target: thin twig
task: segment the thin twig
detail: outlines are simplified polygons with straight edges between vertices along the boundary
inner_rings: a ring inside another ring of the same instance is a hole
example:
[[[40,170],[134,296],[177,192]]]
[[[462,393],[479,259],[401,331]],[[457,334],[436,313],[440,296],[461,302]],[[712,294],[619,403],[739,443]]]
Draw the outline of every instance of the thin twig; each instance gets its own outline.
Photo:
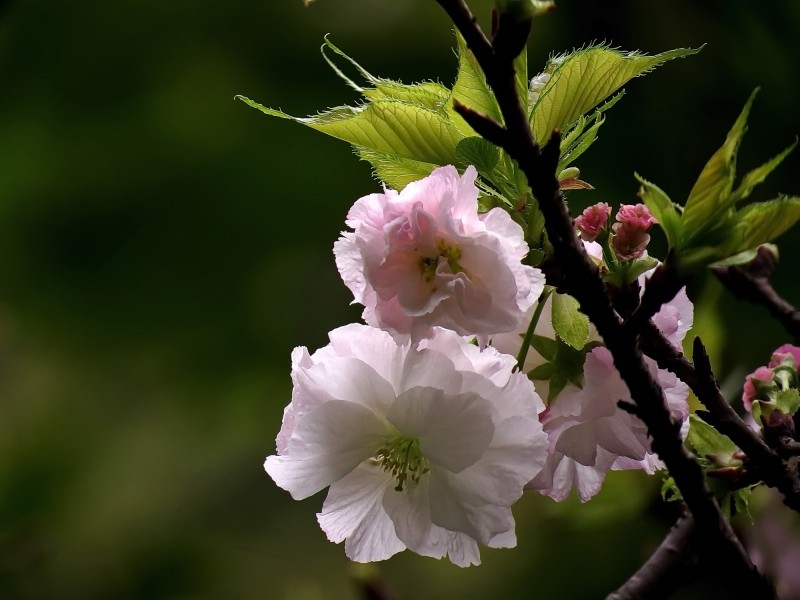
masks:
[[[737,267],[727,267],[712,270],[716,276],[736,297],[765,307],[773,318],[779,321],[784,328],[796,341],[800,341],[800,311],[784,299],[774,290],[767,277],[754,276]]]
[[[696,524],[690,516],[684,515],[673,526],[659,546],[640,569],[619,588],[605,599],[608,600],[659,600],[668,598],[694,575],[696,561],[691,546],[697,531]]]

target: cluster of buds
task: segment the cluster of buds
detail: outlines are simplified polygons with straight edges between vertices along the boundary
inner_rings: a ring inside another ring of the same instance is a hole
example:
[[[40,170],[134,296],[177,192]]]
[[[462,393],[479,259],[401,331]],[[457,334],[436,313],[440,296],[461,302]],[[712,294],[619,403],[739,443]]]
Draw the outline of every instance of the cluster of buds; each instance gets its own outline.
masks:
[[[787,425],[800,406],[798,366],[800,362],[800,347],[786,344],[774,351],[768,365],[760,367],[746,377],[742,397],[745,408],[752,414],[757,423],[765,425],[775,424],[786,421]]]
[[[587,208],[574,221],[583,241],[592,242],[607,235],[610,246],[618,261],[630,261],[642,258],[645,254],[650,238],[648,231],[657,221],[644,204],[628,205],[621,205],[615,217],[617,222],[612,225],[610,236],[608,232],[608,221],[611,214],[611,208],[606,202],[601,202]]]

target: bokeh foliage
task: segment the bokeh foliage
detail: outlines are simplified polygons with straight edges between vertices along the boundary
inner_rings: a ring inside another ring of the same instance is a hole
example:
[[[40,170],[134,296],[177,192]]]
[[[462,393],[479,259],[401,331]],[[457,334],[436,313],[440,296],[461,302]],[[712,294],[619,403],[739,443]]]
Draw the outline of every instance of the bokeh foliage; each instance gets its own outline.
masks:
[[[299,0],[57,2],[9,0],[0,3],[0,375],[0,598],[355,598],[342,549],[326,542],[313,519],[322,497],[295,503],[262,473],[290,393],[289,353],[295,345],[321,346],[328,330],[359,317],[335,271],[331,250],[351,202],[378,186],[345,144],[284,121],[264,117],[233,99],[238,92],[299,115],[355,100],[317,53],[324,34],[375,74],[410,81],[433,79],[450,85],[455,72],[451,28],[441,10],[428,0],[320,0],[307,10]],[[762,86],[740,159],[744,172],[789,145],[800,130],[795,58],[800,55],[800,5],[788,0],[770,3],[769,10],[743,0],[678,0],[663,2],[563,0],[555,12],[538,20],[528,58],[534,75],[550,53],[599,41],[648,53],[707,44],[703,52],[627,85],[628,92],[610,114],[597,143],[581,160],[582,177],[598,189],[570,195],[575,210],[593,201],[634,202],[636,170],[675,198],[684,198],[706,160],[720,144],[753,87]],[[458,598],[598,597],[626,578],[667,527],[654,500],[659,483],[628,474],[611,476],[604,492],[585,507],[526,497],[518,507],[520,549],[486,553],[483,567],[467,570],[404,554],[381,567],[386,579],[406,598]],[[762,363],[785,337],[761,312],[728,299],[702,278],[696,285],[699,328],[709,337],[722,381]],[[791,301],[800,302],[800,288],[792,265],[800,256],[797,231],[778,240],[784,257],[775,284]],[[760,199],[800,192],[800,157],[794,153],[762,188]],[[486,17],[490,0],[473,1],[475,12]]]

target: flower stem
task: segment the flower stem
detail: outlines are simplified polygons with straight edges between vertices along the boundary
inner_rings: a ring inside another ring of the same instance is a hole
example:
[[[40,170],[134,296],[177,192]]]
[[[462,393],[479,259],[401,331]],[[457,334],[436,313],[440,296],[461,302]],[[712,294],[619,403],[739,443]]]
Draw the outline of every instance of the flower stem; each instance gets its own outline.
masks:
[[[532,339],[535,330],[546,302],[555,288],[550,287],[545,288],[538,300],[538,304],[535,310],[525,334],[517,359],[516,371],[522,371]]]

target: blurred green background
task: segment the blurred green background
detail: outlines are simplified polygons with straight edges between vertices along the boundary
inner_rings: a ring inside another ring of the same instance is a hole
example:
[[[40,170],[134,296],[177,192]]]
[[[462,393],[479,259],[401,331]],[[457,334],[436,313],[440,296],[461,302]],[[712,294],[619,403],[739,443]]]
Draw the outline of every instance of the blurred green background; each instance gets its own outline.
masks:
[[[432,78],[450,85],[456,72],[449,22],[431,0],[321,0],[306,10],[300,0],[131,0],[74,2],[6,0],[0,4],[0,598],[258,598],[304,600],[357,598],[343,549],[326,541],[314,518],[324,494],[295,503],[262,472],[290,394],[289,353],[296,345],[324,346],[327,331],[360,317],[335,269],[331,249],[352,201],[379,188],[346,145],[286,121],[270,119],[234,100],[238,92],[300,116],[356,99],[323,62],[317,50],[324,34],[375,74],[411,81]],[[597,191],[573,194],[574,209],[595,201],[635,202],[634,169],[682,202],[705,161],[720,144],[753,87],[762,85],[740,159],[742,170],[756,166],[792,142],[799,129],[797,59],[800,54],[800,4],[786,0],[761,5],[743,0],[597,1],[562,0],[557,11],[537,22],[529,56],[533,75],[549,54],[598,40],[651,53],[707,43],[701,55],[669,64],[630,85],[580,166]],[[467,570],[405,553],[380,566],[383,576],[401,598],[597,598],[610,591],[638,566],[669,523],[656,499],[659,481],[615,473],[600,496],[585,507],[529,496],[517,505],[519,549],[484,552],[484,566]],[[772,349],[788,340],[762,311],[730,299],[703,279],[692,289],[720,377],[732,381],[766,361]],[[800,301],[795,268],[800,246],[796,229],[784,237],[777,286],[791,300]],[[755,195],[758,200],[800,191],[800,153],[795,153]],[[471,3],[484,22],[492,2]]]

